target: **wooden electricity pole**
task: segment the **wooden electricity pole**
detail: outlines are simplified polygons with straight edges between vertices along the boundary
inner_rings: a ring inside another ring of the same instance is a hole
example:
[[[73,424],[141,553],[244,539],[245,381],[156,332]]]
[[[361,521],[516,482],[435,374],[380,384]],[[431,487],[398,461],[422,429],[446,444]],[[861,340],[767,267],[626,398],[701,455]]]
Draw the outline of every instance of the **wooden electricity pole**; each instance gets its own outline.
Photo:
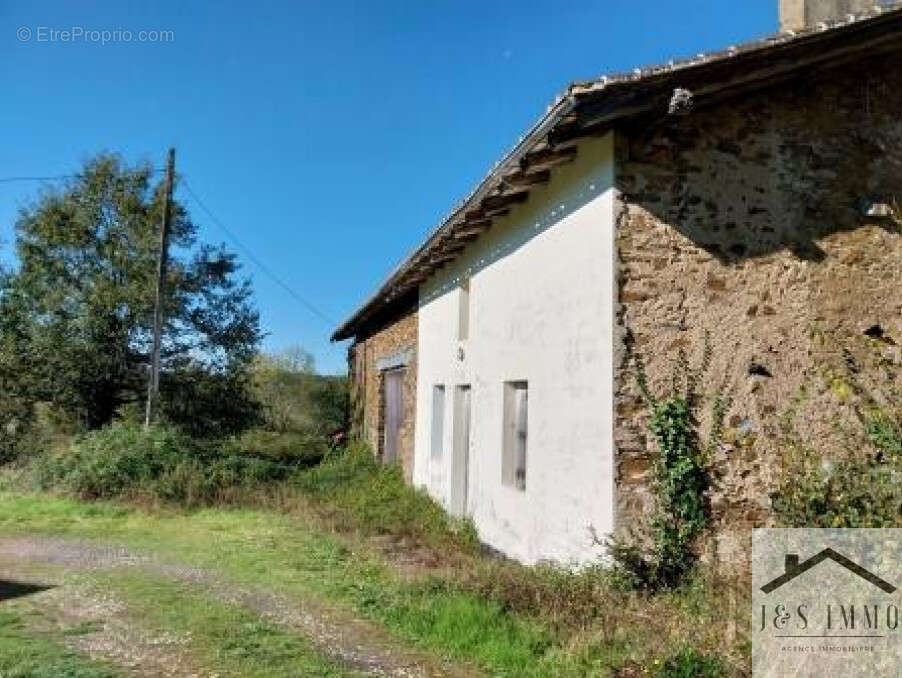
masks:
[[[164,197],[157,270],[156,291],[153,324],[153,335],[150,370],[146,408],[145,427],[149,427],[155,418],[158,407],[161,353],[161,339],[164,316],[164,301],[167,270],[168,242],[170,226],[175,159],[175,148],[170,148],[168,153],[164,191]]]

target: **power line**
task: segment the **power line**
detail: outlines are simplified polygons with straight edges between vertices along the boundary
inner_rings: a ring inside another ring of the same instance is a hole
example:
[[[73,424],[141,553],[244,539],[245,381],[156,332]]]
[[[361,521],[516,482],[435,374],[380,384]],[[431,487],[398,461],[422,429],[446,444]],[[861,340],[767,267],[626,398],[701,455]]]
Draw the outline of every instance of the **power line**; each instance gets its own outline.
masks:
[[[275,283],[302,305],[310,312],[324,322],[331,328],[336,325],[335,321],[319,309],[312,303],[297,293],[255,256],[252,251],[241,242],[234,233],[221,222],[204,203],[192,189],[187,180],[182,177],[181,184],[191,196],[195,202],[201,209],[232,241],[248,258],[254,264]]]
[[[73,174],[71,175],[43,176],[24,176],[0,178],[0,183],[7,183],[31,181],[48,181],[75,178],[81,175]]]
[[[29,181],[52,181],[68,179],[80,178],[84,176],[83,174],[64,174],[66,175],[44,176],[24,176],[0,177],[0,183],[28,182]],[[165,168],[152,168],[151,173],[155,174],[164,171]]]
[[[199,207],[229,238],[246,256],[255,265],[274,282],[309,311],[331,328],[335,326],[336,322],[311,302],[299,294],[287,284],[257,257],[253,253],[206,205],[203,201],[191,187],[185,178],[181,176],[181,183]],[[62,174],[64,175],[41,176],[24,176],[0,177],[0,184],[35,181],[54,181],[59,180],[81,178],[83,174]],[[165,171],[165,168],[151,168],[154,174]],[[330,349],[335,347],[330,344]]]

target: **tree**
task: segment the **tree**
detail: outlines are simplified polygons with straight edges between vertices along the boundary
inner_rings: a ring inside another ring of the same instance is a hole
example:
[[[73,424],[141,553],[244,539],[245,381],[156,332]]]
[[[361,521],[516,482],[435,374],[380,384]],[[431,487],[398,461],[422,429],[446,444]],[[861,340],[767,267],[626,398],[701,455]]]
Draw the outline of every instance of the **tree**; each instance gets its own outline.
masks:
[[[311,393],[315,384],[315,369],[313,355],[299,347],[292,347],[275,353],[261,354],[255,358],[252,370],[252,382],[255,394],[263,409],[266,428],[277,432],[307,431],[312,429],[316,416],[312,406]]]
[[[89,161],[79,175],[60,190],[44,192],[36,203],[21,210],[15,227],[18,269],[4,279],[0,291],[0,325],[15,321],[21,335],[18,390],[37,400],[49,401],[79,419],[89,429],[110,423],[122,406],[144,401],[149,361],[158,239],[162,209],[162,185],[152,186],[153,170],[147,165],[128,167],[116,155],[104,154]],[[170,263],[165,288],[165,324],[163,333],[161,395],[164,411],[174,415],[191,410],[166,400],[173,397],[191,400],[192,382],[209,395],[211,379],[217,382],[218,399],[203,399],[214,409],[217,401],[231,410],[244,405],[253,410],[245,378],[261,337],[258,312],[252,307],[250,282],[239,279],[237,258],[222,247],[196,244],[196,228],[184,207],[176,201],[172,206]],[[211,422],[216,420],[215,411],[204,413]]]
[[[4,462],[18,455],[22,441],[29,435],[35,414],[32,395],[27,388],[27,382],[22,376],[37,363],[29,349],[21,305],[18,299],[0,294],[0,462]],[[5,271],[0,274],[0,290],[9,276]]]
[[[291,347],[278,352],[258,355],[254,361],[252,371],[252,386],[255,396],[262,406],[265,426],[268,430],[283,433],[300,433],[324,440],[346,425],[348,399],[347,382],[344,377],[316,375],[314,357],[301,347]]]

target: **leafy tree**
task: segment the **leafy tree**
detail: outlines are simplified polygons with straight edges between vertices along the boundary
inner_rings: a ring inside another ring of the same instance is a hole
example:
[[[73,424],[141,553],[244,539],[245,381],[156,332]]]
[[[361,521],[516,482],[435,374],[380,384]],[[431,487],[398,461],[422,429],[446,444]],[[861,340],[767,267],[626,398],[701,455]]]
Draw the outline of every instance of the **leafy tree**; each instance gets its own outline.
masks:
[[[0,299],[0,325],[17,327],[15,350],[0,350],[0,375],[8,362],[18,375],[17,392],[52,403],[81,421],[91,429],[110,423],[121,407],[144,400],[148,373],[158,242],[162,208],[162,185],[153,186],[153,170],[147,165],[128,167],[115,155],[105,154],[88,161],[80,174],[60,190],[44,192],[35,203],[21,210],[16,225],[17,270],[4,279]],[[172,205],[169,271],[165,283],[165,322],[162,352],[162,400],[164,413],[183,421],[198,414],[185,403],[205,402],[207,423],[217,420],[215,408],[254,410],[243,379],[261,337],[258,312],[252,307],[250,282],[238,278],[236,257],[224,249],[196,243],[196,228],[184,207],[177,202]],[[211,381],[216,383],[217,398],[211,398]]]
[[[254,361],[252,371],[252,386],[255,396],[262,405],[265,427],[269,430],[282,433],[301,433],[324,438],[345,426],[347,403],[347,384],[344,378],[316,374],[314,357],[301,347],[291,347],[278,352],[258,355]]]
[[[278,432],[306,431],[311,428],[315,415],[311,406],[311,392],[315,373],[313,355],[299,347],[291,347],[280,352],[261,354],[255,358],[252,370],[252,381],[255,394],[263,409],[266,427],[270,430]]]
[[[22,377],[23,371],[34,367],[36,361],[28,348],[23,320],[22,307],[17,299],[6,296],[0,296],[0,462],[7,461],[17,454],[22,441],[28,436],[33,422],[35,413],[32,404],[33,399]],[[5,271],[0,278],[4,283],[9,278]]]

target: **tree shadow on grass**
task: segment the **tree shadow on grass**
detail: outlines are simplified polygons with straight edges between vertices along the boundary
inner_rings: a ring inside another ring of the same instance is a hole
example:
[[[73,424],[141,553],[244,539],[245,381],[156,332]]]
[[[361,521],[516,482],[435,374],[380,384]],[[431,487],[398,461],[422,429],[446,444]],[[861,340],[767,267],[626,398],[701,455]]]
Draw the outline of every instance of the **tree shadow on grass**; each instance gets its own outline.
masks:
[[[0,602],[4,602],[13,599],[30,595],[53,588],[53,585],[48,585],[20,582],[0,579]]]

